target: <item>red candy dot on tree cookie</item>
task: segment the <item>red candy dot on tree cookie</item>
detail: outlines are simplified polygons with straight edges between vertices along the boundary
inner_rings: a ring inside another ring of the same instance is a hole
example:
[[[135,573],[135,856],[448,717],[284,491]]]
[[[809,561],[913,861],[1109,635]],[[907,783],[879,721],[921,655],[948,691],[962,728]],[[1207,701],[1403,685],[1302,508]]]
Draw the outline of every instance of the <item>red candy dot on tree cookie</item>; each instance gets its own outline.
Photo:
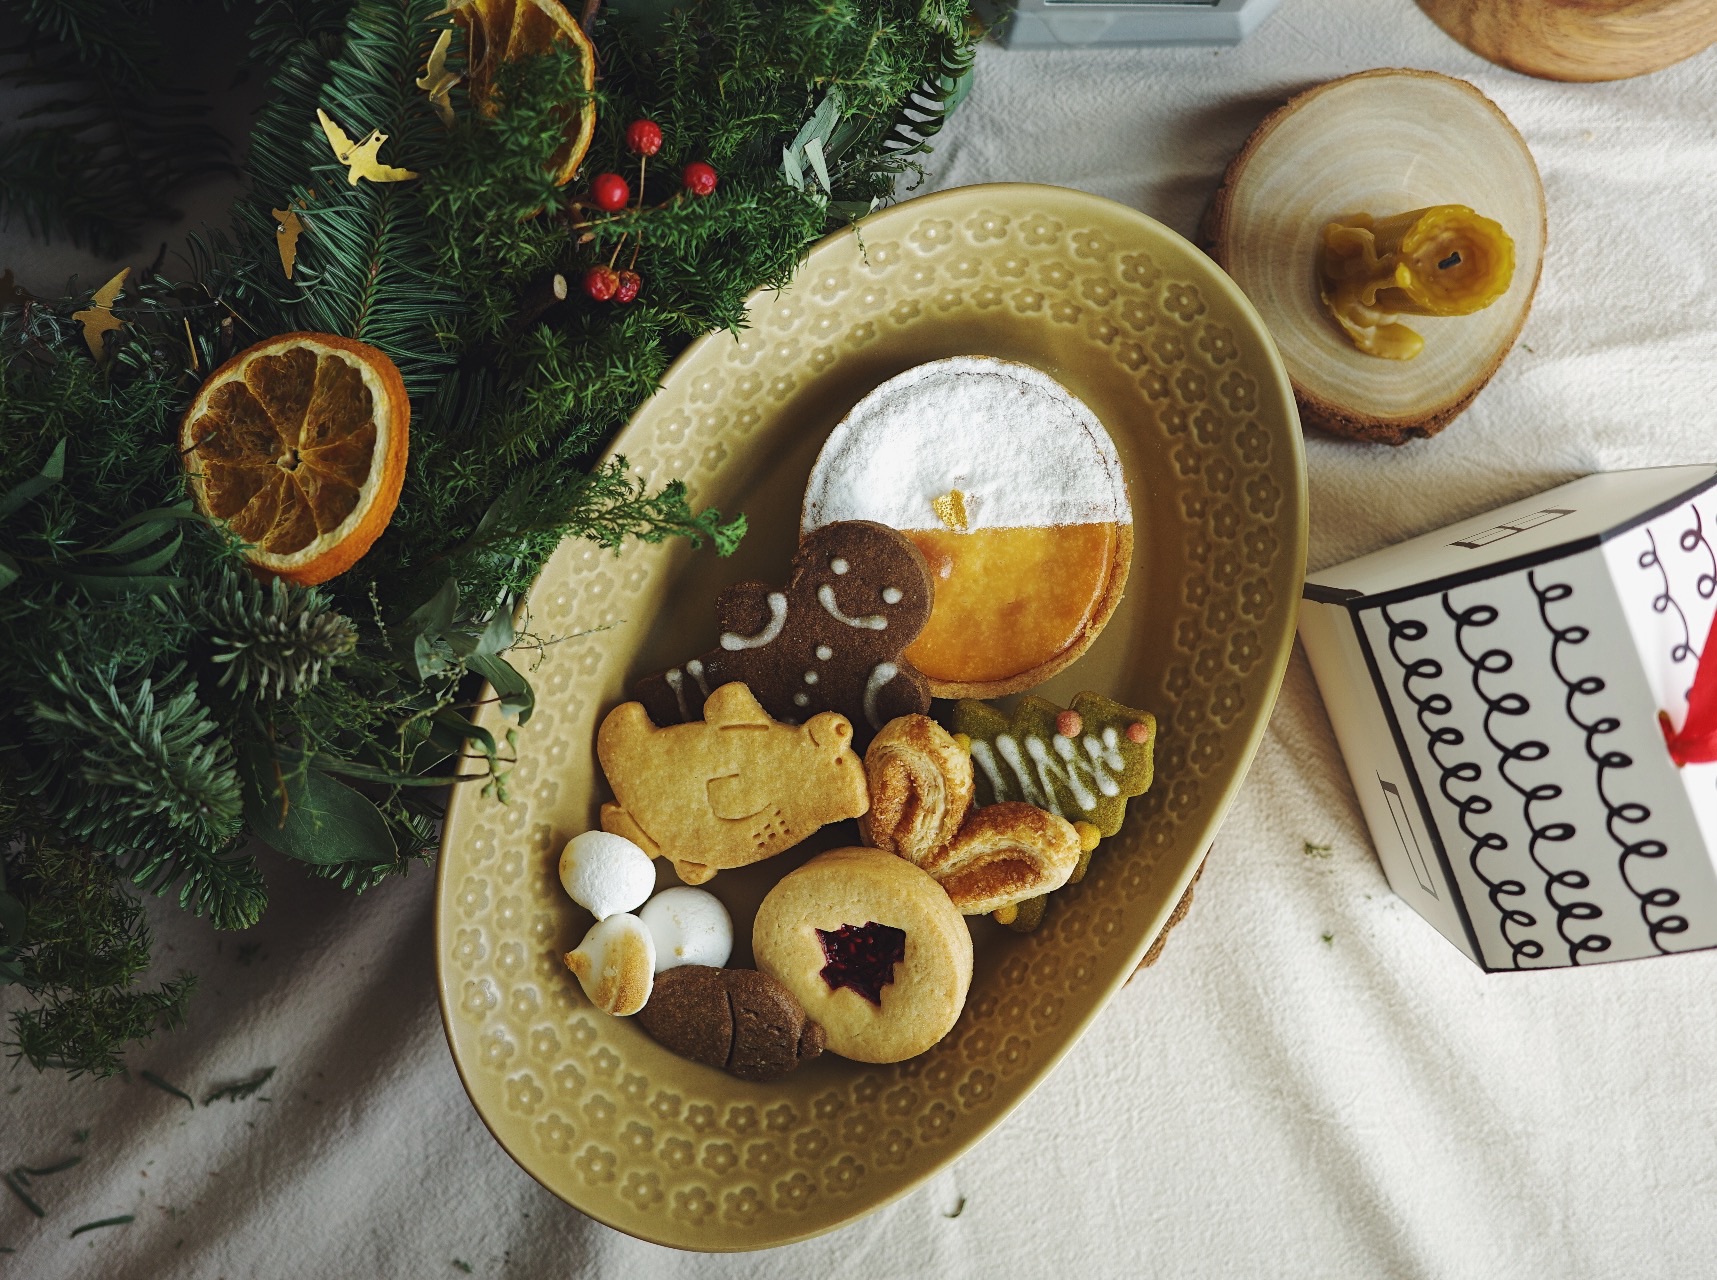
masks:
[[[631,123],[626,130],[625,140],[628,150],[641,156],[652,156],[658,153],[662,145],[663,135],[659,126],[652,121],[645,119],[640,119]]]
[[[693,195],[703,197],[713,193],[718,183],[718,176],[716,170],[706,162],[695,161],[686,165],[682,174],[684,188]]]
[[[617,211],[625,207],[630,198],[629,185],[622,176],[612,173],[604,173],[596,176],[591,182],[590,191],[591,202],[601,209],[610,212]]]
[[[1126,737],[1135,744],[1142,744],[1150,738],[1150,731],[1143,723],[1135,721],[1126,728]]]
[[[832,992],[843,987],[850,988],[875,1005],[880,1006],[882,988],[894,982],[893,967],[904,960],[906,935],[902,929],[873,922],[862,925],[844,925],[834,931],[816,930],[827,962],[820,973]]]
[[[1083,728],[1082,718],[1077,711],[1065,710],[1059,713],[1055,721],[1056,733],[1060,736],[1070,738],[1077,736]]]

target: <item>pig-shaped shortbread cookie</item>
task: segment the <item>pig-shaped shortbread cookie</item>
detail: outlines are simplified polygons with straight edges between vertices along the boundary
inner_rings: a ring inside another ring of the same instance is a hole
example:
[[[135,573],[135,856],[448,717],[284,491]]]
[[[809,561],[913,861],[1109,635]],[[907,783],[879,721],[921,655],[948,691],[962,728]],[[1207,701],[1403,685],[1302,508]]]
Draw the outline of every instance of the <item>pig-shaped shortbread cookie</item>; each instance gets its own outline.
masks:
[[[825,824],[866,813],[869,797],[861,759],[851,750],[852,724],[843,716],[829,711],[815,715],[802,725],[788,726],[770,719],[745,684],[729,683],[715,690],[704,704],[704,720],[658,728],[638,701],[622,704],[606,716],[597,734],[597,755],[617,800],[601,807],[601,828],[630,839],[651,855],[667,858],[685,884],[701,884],[720,870],[745,866],[788,849]]]

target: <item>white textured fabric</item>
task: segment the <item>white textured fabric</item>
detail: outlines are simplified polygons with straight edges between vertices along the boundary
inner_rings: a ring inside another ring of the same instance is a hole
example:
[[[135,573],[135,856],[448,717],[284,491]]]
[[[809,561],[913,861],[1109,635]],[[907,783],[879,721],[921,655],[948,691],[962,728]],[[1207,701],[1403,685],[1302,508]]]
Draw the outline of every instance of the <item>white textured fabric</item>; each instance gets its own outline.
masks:
[[[493,1143],[466,1100],[441,1037],[432,972],[430,874],[354,899],[274,867],[275,904],[253,938],[223,938],[160,910],[161,959],[204,974],[188,1032],[159,1039],[134,1061],[198,1092],[277,1063],[271,1099],[195,1109],[142,1084],[70,1082],[21,1070],[0,1077],[0,1164],[43,1163],[82,1149],[83,1165],[35,1184],[52,1216],[38,1221],[0,1192],[0,1275],[35,1278],[458,1276],[454,1258],[491,1277],[1091,1277],[1595,1277],[1712,1274],[1717,1235],[1708,1189],[1717,1151],[1717,953],[1526,975],[1484,976],[1390,893],[1378,871],[1304,657],[1296,654],[1263,748],[1164,960],[1123,992],[1051,1076],[988,1140],[913,1195],[828,1237],[752,1257],[687,1256],[635,1241],[588,1221],[536,1186]],[[1189,234],[1228,157],[1266,111],[1294,89],[1373,66],[1422,66],[1471,78],[1513,118],[1537,156],[1549,199],[1549,250],[1537,303],[1518,348],[1474,407],[1439,438],[1398,450],[1310,440],[1311,561],[1327,565],[1596,469],[1708,460],[1717,448],[1717,306],[1710,218],[1717,172],[1717,51],[1650,78],[1593,87],[1536,82],[1484,64],[1445,38],[1408,0],[1289,0],[1238,50],[982,53],[974,90],[934,156],[938,186],[1011,179],[1067,184],[1122,200]],[[127,1211],[134,1224],[66,1239],[75,1224]],[[42,288],[39,274],[12,239],[0,255]]]

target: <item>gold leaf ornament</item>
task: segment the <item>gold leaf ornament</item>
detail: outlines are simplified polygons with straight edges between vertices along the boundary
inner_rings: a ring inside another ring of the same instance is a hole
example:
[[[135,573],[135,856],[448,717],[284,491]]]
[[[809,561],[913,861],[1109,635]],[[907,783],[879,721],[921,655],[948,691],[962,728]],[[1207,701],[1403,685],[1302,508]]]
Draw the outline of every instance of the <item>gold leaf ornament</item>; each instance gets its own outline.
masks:
[[[73,313],[72,318],[81,324],[84,337],[93,357],[99,362],[105,360],[106,354],[103,338],[106,333],[123,327],[123,322],[113,315],[112,307],[119,297],[130,270],[127,266],[94,293],[90,307]]]
[[[297,242],[303,228],[294,206],[290,205],[284,209],[270,209],[277,222],[275,237],[283,273],[287,280],[292,279],[295,264]]]
[[[452,34],[450,27],[441,31],[430,53],[424,74],[416,79],[415,86],[427,93],[429,102],[435,110],[445,126],[451,127],[454,121],[454,113],[449,96],[452,89],[463,77],[449,72],[446,65]]]
[[[355,143],[323,109],[317,108],[318,119],[338,161],[348,166],[347,182],[354,187],[362,178],[377,183],[402,181],[417,178],[418,174],[413,171],[381,163],[378,158],[379,149],[389,136],[373,129],[361,142]]]

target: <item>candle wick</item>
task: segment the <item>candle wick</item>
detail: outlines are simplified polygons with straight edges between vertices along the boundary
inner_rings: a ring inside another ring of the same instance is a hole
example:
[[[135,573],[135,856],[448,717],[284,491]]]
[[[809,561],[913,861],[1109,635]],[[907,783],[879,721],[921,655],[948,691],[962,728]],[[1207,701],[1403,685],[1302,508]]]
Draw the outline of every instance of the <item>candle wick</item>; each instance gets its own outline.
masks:
[[[1462,260],[1460,253],[1457,251],[1452,253],[1446,258],[1438,262],[1438,268],[1442,270],[1446,270],[1461,264]]]

